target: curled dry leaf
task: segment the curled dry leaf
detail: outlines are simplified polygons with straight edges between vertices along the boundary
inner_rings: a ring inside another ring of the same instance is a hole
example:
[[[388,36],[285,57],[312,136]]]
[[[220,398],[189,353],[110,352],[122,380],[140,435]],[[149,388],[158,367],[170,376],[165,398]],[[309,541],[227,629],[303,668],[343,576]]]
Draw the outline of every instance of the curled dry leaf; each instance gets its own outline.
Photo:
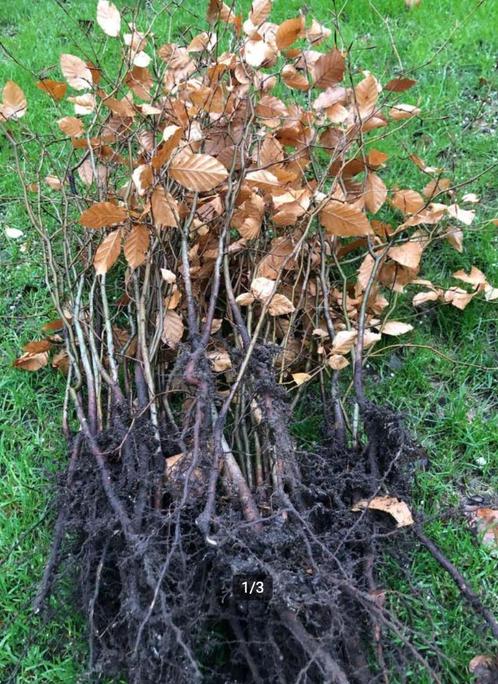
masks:
[[[112,37],[116,37],[119,35],[121,23],[121,17],[119,11],[115,5],[107,0],[99,0],[97,7],[97,13],[96,18],[99,25],[103,32]]]
[[[410,509],[406,503],[394,497],[386,496],[377,496],[370,500],[360,500],[352,507],[352,511],[360,511],[366,509],[376,510],[385,512],[392,516],[396,521],[398,527],[411,526],[414,522]]]
[[[161,275],[164,281],[169,284],[175,284],[176,282],[176,276],[171,270],[163,268],[161,268]]]
[[[36,84],[37,88],[45,92],[56,101],[59,101],[63,99],[66,93],[67,89],[66,83],[53,80],[49,79],[43,79]]]
[[[397,120],[402,120],[411,118],[420,114],[420,109],[413,105],[405,104],[398,104],[390,109],[389,114],[392,119]]]
[[[334,370],[341,370],[349,365],[348,359],[344,356],[340,354],[333,354],[327,358],[327,362],[330,367]]]
[[[216,351],[208,352],[206,355],[211,364],[214,371],[218,373],[223,372],[230,369],[232,366],[231,360],[229,355],[225,350],[220,351]]]
[[[409,324],[398,321],[388,321],[382,325],[380,329],[380,333],[390,336],[397,336],[405,334],[413,330],[413,326]]]
[[[23,351],[34,354],[47,351],[53,346],[49,340],[39,340],[30,342],[23,346]]]
[[[169,175],[181,185],[189,190],[202,192],[211,190],[225,180],[228,176],[228,172],[224,165],[212,156],[205,154],[197,154],[189,152],[185,150],[174,157],[171,162],[169,168]]]
[[[297,373],[292,374],[292,378],[293,380],[298,386],[303,384],[309,381],[312,377],[309,373],[301,372]]]
[[[132,270],[137,268],[145,262],[145,256],[149,246],[149,231],[146,225],[140,224],[136,224],[132,226],[129,234],[124,243],[124,254],[129,265]]]
[[[87,228],[94,229],[98,229],[118,224],[124,223],[128,216],[126,209],[107,201],[105,202],[99,202],[94,204],[82,213],[79,220],[80,224]]]
[[[249,16],[249,19],[252,24],[256,28],[266,21],[271,11],[272,5],[271,0],[254,0],[252,4],[251,9]]]
[[[345,330],[343,331],[339,331],[334,337],[332,347],[332,351],[334,355],[340,355],[348,353],[353,347],[355,343],[357,336],[357,330]]]
[[[80,58],[70,54],[62,54],[60,58],[60,64],[62,73],[70,86],[76,90],[84,90],[92,87],[92,72],[85,62]]]
[[[0,122],[2,119],[9,120],[18,120],[26,113],[27,105],[27,101],[21,88],[14,81],[8,80],[3,89],[2,98],[2,102],[0,106]]]
[[[408,78],[404,77],[399,77],[391,80],[386,84],[385,89],[392,92],[402,92],[407,90],[413,87],[418,81]]]
[[[184,325],[181,316],[176,312],[172,310],[168,310],[164,315],[163,326],[163,330],[161,338],[166,345],[172,349],[176,348],[181,340],[184,332]]]
[[[269,278],[263,277],[257,277],[252,281],[251,286],[251,293],[253,297],[260,301],[264,302],[271,297],[275,287],[275,282]]]
[[[279,316],[288,314],[293,312],[295,308],[293,304],[285,295],[279,294],[275,294],[272,298],[270,303],[268,307],[268,313],[272,316]]]
[[[114,264],[118,258],[121,250],[121,230],[117,229],[106,236],[102,241],[95,254],[94,261],[94,265],[97,275],[104,275]]]
[[[25,371],[34,372],[47,365],[48,361],[48,351],[40,352],[34,353],[26,352],[13,363],[13,366]]]
[[[281,50],[290,47],[296,40],[304,35],[304,27],[305,23],[304,16],[302,16],[286,20],[281,24],[278,27],[275,37],[277,47]]]

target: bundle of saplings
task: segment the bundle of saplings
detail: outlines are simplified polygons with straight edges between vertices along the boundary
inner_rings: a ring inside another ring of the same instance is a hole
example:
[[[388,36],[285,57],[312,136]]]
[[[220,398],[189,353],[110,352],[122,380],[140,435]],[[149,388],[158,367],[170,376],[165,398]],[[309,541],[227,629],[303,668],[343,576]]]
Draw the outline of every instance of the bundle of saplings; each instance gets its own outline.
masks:
[[[417,82],[400,74],[386,83],[354,65],[338,25],[327,27],[304,13],[277,24],[271,22],[271,0],[255,0],[247,17],[217,0],[207,6],[207,31],[186,30],[162,45],[155,36],[171,7],[161,6],[153,17],[138,9],[120,12],[110,1],[98,1],[93,48],[60,55],[60,80],[44,79],[36,83],[53,119],[52,134],[41,134],[20,86],[6,82],[0,113],[2,131],[9,141],[30,224],[39,237],[47,284],[57,315],[44,326],[44,338],[29,343],[15,365],[30,372],[49,364],[66,376],[66,396],[60,400],[68,457],[58,491],[53,546],[34,607],[40,612],[68,577],[87,625],[91,675],[140,684],[163,682],[360,683],[404,681],[408,670],[439,682],[443,655],[430,645],[430,635],[415,635],[390,607],[379,572],[385,557],[424,544],[456,581],[472,609],[498,637],[498,625],[456,569],[423,533],[410,496],[410,479],[424,456],[394,412],[371,402],[364,390],[365,365],[374,348],[409,332],[412,326],[391,316],[395,304],[409,298],[417,308],[430,300],[462,309],[475,297],[497,296],[480,270],[457,273],[462,286],[445,289],[423,278],[423,257],[441,240],[463,250],[460,225],[473,217],[460,203],[464,191],[408,150],[405,164],[419,167],[420,187],[386,186],[389,161],[382,144],[421,113],[409,91]],[[293,413],[311,409],[323,416],[314,449],[297,441],[292,431]]]

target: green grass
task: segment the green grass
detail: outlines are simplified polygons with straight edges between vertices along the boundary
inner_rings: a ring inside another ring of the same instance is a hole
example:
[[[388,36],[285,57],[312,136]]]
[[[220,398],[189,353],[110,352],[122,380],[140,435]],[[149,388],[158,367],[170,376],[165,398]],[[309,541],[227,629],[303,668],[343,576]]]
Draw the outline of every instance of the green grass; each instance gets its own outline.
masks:
[[[61,625],[40,624],[30,613],[30,603],[43,567],[50,538],[51,518],[44,518],[50,474],[64,450],[60,430],[62,382],[48,369],[36,374],[25,374],[10,368],[22,344],[36,337],[42,323],[54,316],[44,284],[39,248],[20,206],[18,188],[5,140],[0,139],[0,162],[4,171],[0,179],[0,295],[1,366],[0,393],[0,555],[4,562],[0,572],[0,681],[75,683],[85,667],[77,619],[68,611]],[[445,510],[458,505],[463,495],[497,492],[498,421],[496,407],[496,371],[485,369],[496,366],[496,306],[475,299],[464,312],[438,305],[423,315],[402,303],[399,314],[412,319],[416,331],[399,341],[431,346],[447,359],[426,349],[393,348],[370,358],[368,384],[372,397],[402,411],[410,428],[429,453],[430,469],[417,475],[417,503],[429,520],[426,530],[463,572],[475,588],[498,596],[495,563],[487,550],[479,546],[460,517],[445,518]],[[405,71],[414,73],[419,84],[402,99],[422,106],[422,117],[406,125],[398,136],[377,145],[391,155],[385,177],[401,187],[422,188],[427,179],[406,157],[413,151],[431,165],[442,166],[456,183],[478,175],[498,159],[491,138],[498,125],[496,60],[498,4],[492,0],[482,3],[459,0],[422,1],[416,9],[407,11],[402,0],[348,0],[336,4],[343,8],[341,27],[343,43],[351,46],[354,67],[369,69],[385,82],[401,70],[388,27]],[[55,0],[4,0],[0,5],[0,34],[5,45],[28,71],[0,53],[0,84],[11,78],[23,87],[30,103],[25,122],[43,132],[54,117],[70,113],[68,104],[60,109],[36,89],[29,70],[58,79],[58,55],[63,51],[79,54],[81,45],[87,44],[77,20],[93,19],[95,1],[68,0],[59,4],[68,11],[69,23]],[[412,584],[422,598],[406,601],[406,578],[394,567],[388,569],[392,604],[409,616],[413,626],[426,633],[449,659],[445,682],[469,682],[466,670],[469,659],[492,648],[477,619],[470,619],[450,579],[422,549],[411,561]],[[498,286],[498,260],[495,228],[488,221],[498,214],[496,169],[476,179],[468,190],[481,196],[477,223],[465,232],[465,253],[459,254],[446,244],[433,248],[424,274],[445,285],[457,285],[450,273],[476,264]],[[163,16],[154,29],[161,37],[174,39],[178,27],[192,23],[200,5],[186,2],[177,11]],[[296,14],[302,3],[298,0],[275,0],[274,21]],[[312,0],[309,12],[326,23],[331,0]],[[25,236],[17,241],[4,238],[3,229],[6,225],[24,230]],[[147,4],[116,1],[121,9]],[[417,672],[408,679],[415,684],[425,681]]]

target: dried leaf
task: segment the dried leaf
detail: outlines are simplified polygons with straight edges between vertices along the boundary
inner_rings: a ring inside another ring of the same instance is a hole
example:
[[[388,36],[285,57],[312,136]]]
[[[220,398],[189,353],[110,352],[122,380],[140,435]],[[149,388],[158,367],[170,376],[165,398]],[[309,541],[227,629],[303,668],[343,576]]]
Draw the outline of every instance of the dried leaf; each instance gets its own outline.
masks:
[[[379,86],[377,81],[372,74],[368,74],[355,88],[355,98],[359,108],[361,116],[370,113],[373,109],[377,101],[379,92]]]
[[[344,76],[345,62],[343,54],[335,47],[333,50],[320,56],[312,66],[311,71],[315,87],[324,89],[333,86],[342,80]]]
[[[176,156],[169,165],[169,175],[181,185],[192,191],[209,191],[224,181],[228,175],[228,171],[218,160],[211,156],[206,154],[195,154],[185,150]]]
[[[285,296],[281,294],[275,294],[272,298],[268,308],[268,313],[272,316],[276,316],[285,315],[293,312],[295,308],[292,302]]]
[[[153,179],[152,167],[148,164],[142,164],[136,167],[132,174],[132,179],[136,188],[137,192],[139,196],[144,196],[147,191],[150,187],[152,183]]]
[[[423,198],[418,192],[411,190],[401,190],[396,192],[395,192],[392,200],[392,204],[401,211],[406,214],[412,214],[418,212],[424,207],[426,203]]]
[[[245,292],[247,293],[242,293],[236,297],[236,303],[240,306],[247,306],[251,304],[255,301],[255,299],[254,295],[249,292]]]
[[[84,61],[78,57],[70,54],[62,54],[60,58],[60,64],[62,72],[69,85],[77,90],[83,90],[91,88],[92,84],[92,74],[90,69]]]
[[[320,222],[325,226],[327,233],[341,237],[364,236],[374,233],[366,216],[357,207],[335,200],[330,200],[324,207],[320,213]]]
[[[70,116],[59,119],[57,123],[62,132],[69,136],[75,138],[80,137],[84,134],[84,129],[83,122],[79,119],[75,117],[68,117]]]
[[[67,85],[63,82],[61,82],[49,79],[43,79],[36,84],[36,87],[45,92],[56,101],[62,100],[66,93],[67,89]]]
[[[252,4],[249,19],[255,28],[259,27],[262,23],[266,21],[271,11],[272,5],[271,0],[254,0]]]
[[[340,354],[333,354],[327,358],[327,362],[329,366],[334,370],[340,370],[348,366],[349,362],[347,358]]]
[[[390,117],[395,120],[403,120],[411,118],[420,114],[420,109],[413,105],[405,104],[398,104],[392,108],[389,112]]]
[[[251,292],[254,298],[264,302],[269,299],[273,292],[274,291],[275,283],[274,281],[268,278],[264,277],[258,277],[252,280],[251,287]]]
[[[409,78],[403,77],[399,78],[395,78],[391,80],[386,84],[385,89],[392,92],[402,92],[407,90],[414,86],[418,81]]]
[[[289,19],[280,24],[277,30],[275,37],[277,47],[281,50],[290,47],[298,38],[303,36],[304,32],[304,25],[305,23],[304,16],[300,15],[299,17]]]
[[[155,226],[159,229],[169,227],[174,227],[178,226],[178,207],[177,202],[172,195],[165,190],[163,186],[159,186],[154,189],[151,198],[151,205]]]
[[[461,209],[457,204],[453,204],[447,207],[448,214],[457,220],[467,225],[471,225],[475,217],[475,211],[471,210],[467,210]]]
[[[468,274],[463,270],[459,270],[453,273],[453,277],[467,283],[475,286],[484,285],[487,281],[486,277],[483,272],[474,266],[473,265],[469,274]]]
[[[109,270],[118,258],[121,250],[121,230],[117,229],[106,236],[101,243],[96,251],[93,263],[96,271],[97,275],[102,275],[108,272]]]
[[[409,269],[418,269],[423,252],[428,243],[428,238],[422,233],[417,231],[411,236],[409,240],[399,245],[394,246],[388,250],[388,256],[394,261]]]
[[[112,37],[116,37],[119,35],[121,23],[121,18],[120,13],[116,6],[113,3],[106,0],[99,0],[97,7],[97,22],[105,34]]]
[[[32,372],[36,371],[47,365],[48,361],[48,352],[30,353],[26,352],[13,363],[13,366],[21,370]]]
[[[344,330],[336,333],[333,340],[332,349],[332,353],[336,355],[342,355],[347,353],[354,347],[357,337],[357,330]]]
[[[8,80],[3,89],[2,97],[3,101],[0,107],[0,122],[2,118],[8,120],[18,120],[26,113],[27,105],[27,101],[22,90],[15,82]]]
[[[146,225],[140,224],[134,224],[124,244],[124,254],[129,265],[132,270],[138,267],[144,263],[146,253],[149,247],[149,231]]]
[[[53,346],[49,340],[39,340],[30,342],[23,346],[23,351],[34,354],[44,352],[49,350]]]
[[[388,321],[381,326],[380,331],[383,334],[390,336],[397,336],[405,334],[410,331],[413,330],[413,326],[409,324],[397,321]]]
[[[387,189],[381,178],[376,173],[368,173],[367,175],[364,199],[367,210],[375,214],[383,205],[387,197]]]
[[[213,351],[206,354],[207,357],[211,363],[214,372],[224,372],[232,367],[231,360],[229,354],[225,351]]]
[[[184,332],[184,325],[181,316],[174,311],[169,310],[164,314],[163,330],[161,338],[166,345],[172,349],[176,348],[181,340]]]
[[[366,508],[385,512],[391,515],[396,521],[398,527],[411,526],[414,522],[410,509],[406,503],[394,497],[386,496],[377,496],[370,500],[360,500],[352,507],[352,511],[360,511]]]
[[[296,373],[292,374],[292,378],[294,381],[298,386],[303,384],[309,381],[313,377],[309,373],[301,372],[300,373]]]
[[[411,301],[414,306],[419,306],[429,301],[436,301],[439,297],[438,291],[425,291],[416,294]]]
[[[111,202],[100,202],[94,204],[82,213],[79,220],[80,224],[87,228],[98,229],[123,223],[127,219],[128,215],[126,209],[116,205]]]
[[[176,282],[176,276],[171,270],[163,268],[161,268],[161,273],[163,280],[169,284],[175,284]]]

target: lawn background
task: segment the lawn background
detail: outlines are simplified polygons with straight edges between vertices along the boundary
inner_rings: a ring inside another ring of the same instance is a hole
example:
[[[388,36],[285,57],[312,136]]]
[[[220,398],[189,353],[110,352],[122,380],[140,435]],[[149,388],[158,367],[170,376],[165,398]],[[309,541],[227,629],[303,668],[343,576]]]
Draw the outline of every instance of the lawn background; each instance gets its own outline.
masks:
[[[51,474],[64,455],[60,427],[63,381],[47,368],[36,374],[21,373],[10,366],[23,344],[39,336],[42,323],[55,317],[44,283],[40,249],[24,215],[6,141],[0,137],[0,334],[2,339],[0,361],[0,682],[78,682],[84,673],[85,653],[77,617],[68,608],[57,624],[44,624],[32,617],[30,606],[49,546],[53,517],[49,507]],[[447,515],[467,495],[491,496],[497,489],[498,426],[495,371],[483,369],[496,367],[496,306],[476,299],[463,312],[435,304],[421,314],[405,303],[400,310],[416,328],[410,336],[399,341],[431,346],[444,357],[426,348],[385,349],[369,361],[368,384],[372,398],[402,410],[407,423],[429,454],[430,468],[417,476],[417,503],[428,519],[427,530],[477,589],[483,589],[498,602],[496,560],[476,540],[459,514]],[[422,188],[428,180],[406,157],[413,151],[431,165],[443,167],[456,184],[497,163],[498,98],[497,93],[498,3],[494,1],[424,0],[410,12],[401,0],[344,0],[338,3],[344,44],[352,44],[353,66],[371,70],[384,83],[401,71],[393,40],[405,72],[418,80],[417,87],[407,93],[405,101],[421,105],[422,117],[410,122],[397,137],[378,146],[391,155],[383,176],[403,187]],[[0,7],[0,36],[3,45],[19,60],[19,64],[0,52],[0,87],[10,78],[23,87],[29,102],[25,123],[43,132],[53,119],[71,113],[69,104],[57,106],[36,88],[30,71],[59,80],[58,59],[60,52],[79,54],[79,45],[102,33],[84,22],[94,19],[96,0],[2,0]],[[385,572],[391,588],[391,603],[448,656],[447,682],[468,682],[467,663],[474,655],[489,651],[491,644],[478,619],[469,619],[453,583],[422,549],[411,559],[412,583],[421,597],[407,604],[402,598],[406,586],[403,573],[390,566]],[[461,255],[445,243],[432,251],[424,274],[443,286],[458,285],[450,273],[476,265],[498,286],[498,258],[496,228],[488,221],[497,215],[497,168],[476,179],[467,190],[481,196],[476,222],[465,230],[465,251]],[[194,23],[200,31],[203,23],[194,18],[202,3],[182,2],[156,24],[156,34],[174,40],[179,28]],[[275,0],[272,19],[277,22],[295,15],[302,4],[294,0]],[[332,4],[329,0],[311,0],[307,12],[326,23]],[[304,439],[314,440],[313,422],[304,419],[296,423],[296,433]],[[5,226],[22,229],[25,237],[15,241],[4,236]],[[140,3],[116,1],[119,8],[136,8]],[[409,681],[419,684],[421,676],[408,674]],[[142,3],[146,14],[155,3]]]

